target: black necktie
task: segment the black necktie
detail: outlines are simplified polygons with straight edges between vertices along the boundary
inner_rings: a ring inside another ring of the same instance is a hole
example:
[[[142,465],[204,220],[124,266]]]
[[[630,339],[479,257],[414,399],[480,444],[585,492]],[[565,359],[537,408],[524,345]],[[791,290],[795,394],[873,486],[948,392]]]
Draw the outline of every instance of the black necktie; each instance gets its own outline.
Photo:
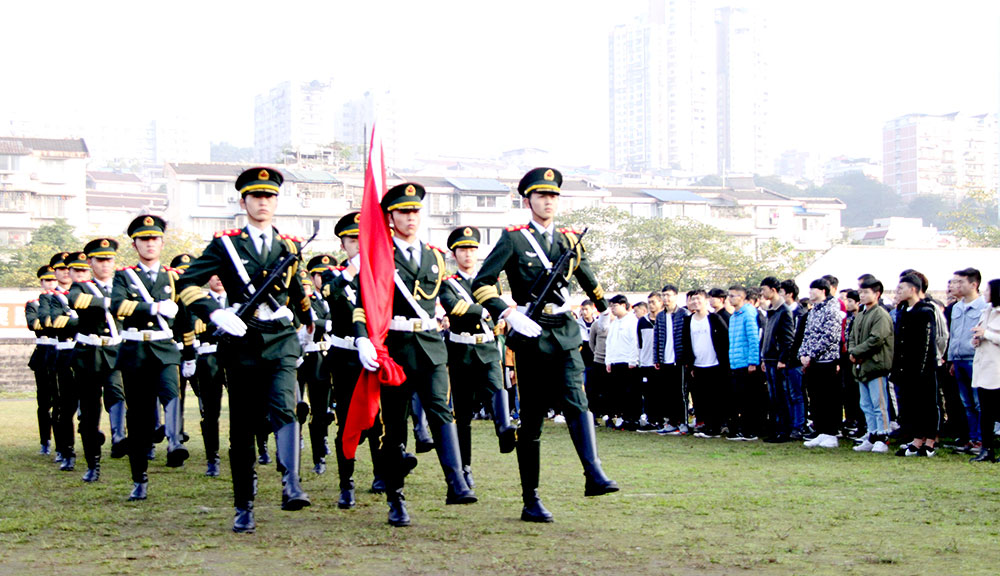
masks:
[[[155,283],[155,274],[153,270],[147,270],[146,273],[147,278],[151,286]]]
[[[419,270],[419,264],[418,257],[416,251],[416,247],[411,246],[406,249],[409,253],[409,263],[411,272],[416,276]]]
[[[262,263],[266,263],[269,255],[269,250],[267,242],[267,237],[266,233],[261,233],[260,236],[261,241],[260,252],[259,250]]]
[[[544,252],[548,255],[551,250],[551,242],[549,237],[549,233],[547,231],[543,231],[541,235],[542,239],[541,245]]]

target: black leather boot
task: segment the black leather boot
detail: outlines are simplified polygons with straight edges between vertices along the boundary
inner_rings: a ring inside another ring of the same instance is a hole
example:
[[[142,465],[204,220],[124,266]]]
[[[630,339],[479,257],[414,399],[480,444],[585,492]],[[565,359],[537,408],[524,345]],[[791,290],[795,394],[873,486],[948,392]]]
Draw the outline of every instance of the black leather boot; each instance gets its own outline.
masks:
[[[298,423],[299,421],[300,426],[304,426],[308,420],[310,409],[309,405],[305,402],[299,401],[296,406],[296,416]]]
[[[499,448],[501,453],[509,453],[514,451],[517,441],[517,428],[512,422],[510,415],[508,390],[502,389],[493,394],[492,405],[494,423],[499,442]]]
[[[588,411],[567,420],[571,437],[584,469],[586,479],[585,488],[585,496],[595,496],[619,491],[618,485],[604,474],[598,457],[593,415]]]
[[[114,405],[108,410],[112,439],[110,454],[111,458],[117,459],[126,456],[128,452],[125,424],[125,403],[122,400]]]
[[[395,527],[402,527],[409,526],[411,522],[406,506],[401,486],[388,492],[387,502],[389,507],[388,518],[388,523]]]
[[[411,401],[414,438],[415,438],[415,450],[417,454],[429,452],[435,448],[434,441],[430,432],[425,413],[424,412],[418,395],[415,392]]]
[[[327,451],[326,444],[326,438],[328,430],[326,423],[326,419],[317,414],[309,424],[310,436],[310,440],[312,451],[312,457],[314,465],[313,471],[318,475],[324,474],[327,468],[325,456]]]
[[[546,523],[554,521],[552,514],[543,506],[537,490],[539,478],[540,460],[540,441],[536,439],[532,441],[519,442],[517,446],[517,456],[519,472],[521,481],[523,506],[520,520],[528,522]]]
[[[63,454],[63,460],[60,465],[60,471],[73,471],[75,468],[75,462],[76,458],[75,455],[69,456]]]
[[[236,533],[254,533],[256,528],[253,507],[253,501],[239,503],[235,508],[235,515],[232,530]]]
[[[84,482],[89,483],[97,482],[100,477],[100,455],[98,455],[88,459],[88,469],[82,479]]]
[[[297,422],[292,422],[281,427],[275,434],[277,450],[277,456],[284,469],[282,481],[283,485],[282,500],[282,510],[294,511],[311,505],[309,498],[302,488],[299,482],[299,432]]]
[[[355,485],[353,477],[355,466],[355,460],[346,458],[343,453],[342,441],[335,438],[335,446],[339,479],[340,495],[337,506],[341,509],[349,509],[355,507]]]
[[[133,482],[133,489],[128,497],[128,501],[138,501],[147,499],[148,483],[148,477],[146,473],[143,473],[141,481]]]
[[[447,423],[438,428],[435,438],[435,444],[440,464],[444,473],[448,489],[446,499],[446,504],[470,504],[478,501],[476,496],[466,483],[462,471],[457,432],[457,426],[453,423]]]
[[[970,459],[969,462],[995,462],[996,460],[994,451],[990,448],[986,448],[984,445],[978,455]]]
[[[269,454],[267,446],[267,441],[268,435],[264,433],[256,433],[256,439],[258,451],[258,463],[262,465],[270,464],[272,460]]]
[[[187,449],[183,444],[181,433],[182,426],[180,409],[181,405],[179,398],[174,398],[168,402],[164,409],[165,432],[168,442],[167,463],[167,467],[175,468],[183,466],[184,461],[189,458],[189,453]]]

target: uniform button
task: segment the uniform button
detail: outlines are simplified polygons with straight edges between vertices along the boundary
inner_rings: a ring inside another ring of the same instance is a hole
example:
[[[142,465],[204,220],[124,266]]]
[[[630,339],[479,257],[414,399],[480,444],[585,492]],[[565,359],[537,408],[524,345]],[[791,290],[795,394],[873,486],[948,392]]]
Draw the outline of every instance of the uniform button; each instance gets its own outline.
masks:
[[[104,333],[108,333],[110,332],[109,329],[105,328],[104,331]]]
[[[147,325],[148,327],[152,327],[154,326],[153,322],[148,322]]]

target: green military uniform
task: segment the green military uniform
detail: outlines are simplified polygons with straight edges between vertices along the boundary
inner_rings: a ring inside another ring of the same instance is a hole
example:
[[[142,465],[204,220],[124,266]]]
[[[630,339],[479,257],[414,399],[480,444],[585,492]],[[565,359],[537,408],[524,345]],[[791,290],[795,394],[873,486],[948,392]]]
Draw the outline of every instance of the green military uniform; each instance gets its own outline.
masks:
[[[35,375],[36,389],[37,416],[40,444],[40,454],[45,455],[51,454],[49,445],[53,426],[56,377],[51,366],[52,359],[55,353],[55,342],[50,338],[44,325],[45,320],[40,311],[40,300],[44,294],[40,294],[39,297],[26,303],[25,308],[26,324],[36,335],[36,346],[29,360],[28,365]],[[37,276],[40,281],[55,280],[54,269],[46,264],[37,271]]]
[[[206,452],[207,467],[205,475],[211,477],[219,477],[221,461],[219,456],[220,442],[219,422],[223,391],[227,386],[227,377],[226,370],[219,361],[217,355],[219,340],[214,334],[215,327],[196,317],[187,307],[190,317],[190,324],[192,331],[184,337],[186,345],[189,340],[196,353],[196,371],[191,380],[192,387],[199,399],[200,425]],[[226,294],[206,291],[206,296],[215,300],[222,309],[229,306]]]
[[[181,440],[178,391],[181,354],[174,340],[183,340],[186,315],[182,307],[175,309],[173,314],[165,311],[177,307],[179,273],[158,263],[155,269],[147,269],[142,263],[116,271],[112,293],[112,310],[123,320],[122,341],[115,366],[121,373],[128,407],[126,418],[129,435],[128,452],[132,478],[134,485],[130,500],[145,500],[147,488],[148,451],[152,443],[158,401],[164,405],[164,426],[168,444],[167,466],[180,467],[189,455]],[[139,238],[162,236],[166,225],[160,217],[142,214],[131,222],[127,232],[134,241]]]
[[[562,293],[543,303],[545,312],[538,320],[542,333],[536,338],[527,338],[516,344],[512,338],[506,342],[514,352],[520,405],[521,426],[518,437],[517,449],[524,504],[522,519],[528,521],[551,521],[551,516],[543,507],[537,494],[542,423],[550,406],[561,408],[585,471],[586,481],[585,495],[595,495],[618,490],[617,485],[603,474],[597,454],[593,418],[589,411],[583,385],[583,362],[579,351],[582,341],[580,331],[565,301],[567,294],[563,288]],[[587,258],[572,229],[552,227],[544,231],[534,223],[506,228],[472,284],[474,298],[497,318],[509,308],[499,296],[498,277],[501,272],[506,272],[514,301],[521,307],[527,306],[532,286],[565,251],[575,252],[565,281],[573,275],[601,312],[607,308],[603,290],[591,270]],[[558,194],[563,178],[555,169],[537,168],[527,173],[519,184],[519,192],[527,198],[532,194]]]
[[[407,420],[411,396],[416,390],[425,411],[448,488],[446,503],[471,503],[477,501],[475,494],[467,485],[462,474],[456,427],[449,403],[449,386],[447,372],[447,348],[435,320],[436,302],[446,275],[443,251],[418,241],[415,245],[407,245],[394,237],[396,285],[393,298],[393,317],[385,343],[390,356],[404,371],[407,380],[400,386],[383,386],[381,390],[382,417],[385,430],[380,455],[382,470],[385,476],[390,513],[389,520],[392,525],[406,525],[410,522],[403,503],[403,481],[407,471],[406,456]],[[425,191],[421,184],[403,183],[386,191],[381,203],[384,212],[390,213],[396,210],[420,210]],[[368,337],[363,309],[357,309],[361,314],[354,317],[357,337]],[[404,257],[404,249],[412,255]]]
[[[275,433],[279,462],[283,469],[283,509],[296,510],[311,504],[299,482],[299,427],[294,414],[297,400],[296,364],[303,351],[295,330],[299,323],[310,323],[311,302],[305,294],[294,262],[272,289],[271,294],[278,306],[275,310],[269,302],[261,304],[250,319],[244,337],[224,338],[218,345],[218,358],[227,371],[230,420],[230,455],[236,512],[233,529],[238,532],[252,532],[256,527],[253,512],[255,476],[254,439],[259,423],[266,417]],[[249,227],[219,232],[187,270],[178,284],[181,299],[203,322],[208,323],[213,314],[226,311],[199,288],[213,275],[218,275],[224,286],[231,306],[247,302],[246,281],[260,277],[254,284],[261,285],[267,272],[286,256],[298,257],[301,247],[299,238],[280,234],[272,226],[251,238]],[[236,182],[236,189],[243,195],[278,194],[283,177],[278,171],[267,168],[254,168],[241,173]]]
[[[57,382],[56,421],[53,428],[57,453],[61,458],[60,471],[72,471],[75,467],[75,434],[73,421],[78,409],[78,395],[75,383],[72,362],[72,352],[75,345],[75,329],[68,325],[75,314],[69,305],[67,289],[58,286],[48,294],[48,298],[40,302],[40,314],[45,314],[47,325],[51,327],[51,336],[56,342],[55,347],[54,368]],[[70,256],[67,251],[53,256],[52,267],[67,269],[66,259]]]
[[[179,430],[182,443],[186,443],[189,438],[184,426],[184,419],[186,392],[189,384],[197,397],[196,383],[192,378],[184,375],[183,366],[187,363],[196,363],[196,352],[193,345],[191,330],[193,326],[193,318],[188,311],[183,319],[188,330],[183,336],[183,340],[174,341],[176,345],[182,352],[182,365],[178,386],[179,410]],[[175,256],[171,261],[169,268],[175,271],[181,276],[194,259],[194,255],[183,253]]]
[[[355,459],[347,459],[343,450],[343,435],[352,396],[362,370],[355,342],[353,319],[354,310],[359,309],[358,292],[358,278],[344,272],[352,261],[356,270],[360,266],[360,259],[356,255],[353,260],[344,262],[342,266],[331,267],[322,273],[322,294],[328,306],[331,317],[329,335],[331,346],[326,358],[327,370],[333,376],[333,396],[336,402],[335,411],[338,426],[334,444],[337,461],[340,492],[338,507],[342,509],[354,508],[355,502],[355,485],[354,481]],[[378,493],[385,492],[384,480],[379,476],[378,439],[383,433],[379,417],[367,433],[373,464],[374,478],[371,491]],[[335,226],[335,233],[340,239],[358,237],[360,213],[352,212],[342,217]]]
[[[304,346],[303,362],[297,371],[301,390],[303,386],[308,396],[309,405],[305,409],[299,411],[299,423],[303,424],[304,416],[310,406],[312,414],[309,418],[310,440],[315,473],[322,474],[326,471],[327,435],[331,418],[329,412],[332,390],[332,379],[329,365],[326,360],[330,349],[329,329],[331,325],[331,311],[329,305],[321,295],[314,290],[309,292],[310,312],[314,326],[313,333]],[[331,256],[324,254],[313,258],[308,262],[303,281],[312,285],[311,275],[324,273],[336,262]]]
[[[455,275],[446,278],[440,296],[441,303],[448,314],[450,328],[447,336],[448,366],[464,474],[468,485],[473,486],[471,471],[471,420],[480,405],[485,402],[491,405],[496,431],[500,441],[501,452],[508,453],[514,450],[516,441],[516,427],[511,424],[508,396],[503,384],[503,375],[493,318],[471,297],[473,278],[460,271]],[[473,227],[462,227],[453,231],[448,238],[448,249],[454,251],[465,248],[479,248],[480,231]]]
[[[77,316],[71,323],[77,331],[73,362],[80,407],[80,433],[88,469],[83,481],[90,482],[98,481],[100,474],[101,448],[105,439],[100,427],[102,397],[111,422],[112,448],[116,455],[121,455],[125,438],[125,401],[123,384],[120,372],[115,369],[120,343],[121,324],[111,311],[112,283],[104,285],[95,280],[84,282],[74,282],[69,291],[68,299]],[[116,240],[104,238],[91,241],[75,259],[71,256],[70,268],[89,268],[87,257],[102,258],[113,257],[118,247]]]

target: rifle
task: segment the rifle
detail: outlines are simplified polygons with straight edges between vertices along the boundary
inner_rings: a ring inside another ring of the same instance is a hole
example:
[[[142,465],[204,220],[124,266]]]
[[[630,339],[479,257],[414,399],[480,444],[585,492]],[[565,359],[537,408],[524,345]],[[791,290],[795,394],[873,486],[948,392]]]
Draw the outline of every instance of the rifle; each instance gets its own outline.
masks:
[[[304,249],[318,235],[318,226],[311,237],[302,244],[298,254],[288,254],[274,264],[272,268],[259,270],[241,290],[241,299],[243,303],[236,312],[237,316],[249,326],[253,325],[259,329],[264,328],[263,323],[255,320],[253,314],[261,304],[266,303],[275,310],[281,306],[275,299],[272,293],[273,286],[282,279],[283,274],[288,270],[293,263],[300,260]],[[214,333],[215,338],[225,338],[228,334],[219,327]],[[262,277],[264,281],[258,285]]]
[[[550,302],[561,306],[566,303],[560,291],[570,284],[565,275],[571,259],[576,255],[576,248],[582,245],[582,240],[590,227],[586,227],[579,235],[575,244],[562,254],[557,262],[536,279],[529,293],[529,301],[525,313],[530,319],[538,323],[544,311],[544,306]],[[527,341],[527,337],[514,331],[506,338],[509,346],[513,340],[512,348],[516,349],[517,343]]]

